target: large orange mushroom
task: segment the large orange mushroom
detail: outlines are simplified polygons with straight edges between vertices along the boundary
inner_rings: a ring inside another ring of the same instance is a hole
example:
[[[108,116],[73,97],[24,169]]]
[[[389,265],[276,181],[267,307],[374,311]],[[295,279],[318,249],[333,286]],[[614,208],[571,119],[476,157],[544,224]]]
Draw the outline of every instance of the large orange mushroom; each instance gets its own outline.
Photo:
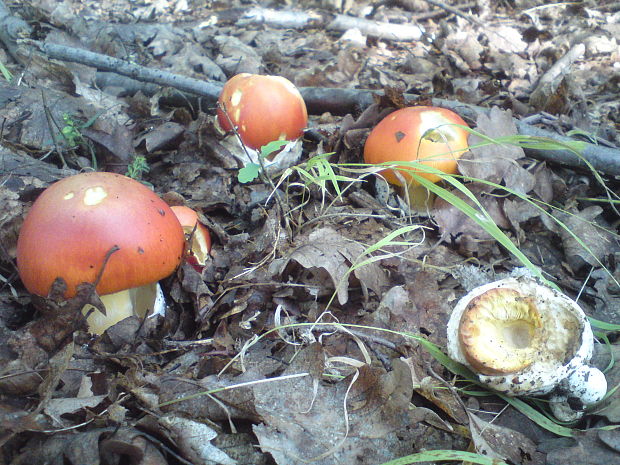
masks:
[[[286,78],[279,76],[270,76],[241,73],[233,77],[225,83],[218,101],[217,122],[224,131],[230,131],[235,127],[244,144],[248,147],[257,150],[271,141],[292,141],[298,139],[303,133],[308,121],[306,105],[298,89]]]
[[[49,295],[53,282],[61,277],[66,284],[65,298],[74,297],[78,284],[86,282],[94,283],[102,270],[96,289],[106,308],[106,315],[91,310],[88,322],[91,332],[99,334],[116,322],[135,314],[142,316],[154,305],[158,281],[174,272],[182,259],[185,241],[183,230],[177,218],[168,205],[146,186],[126,176],[102,172],[90,172],[68,177],[54,184],[44,191],[34,203],[23,223],[17,243],[17,265],[22,282],[30,293],[45,297]],[[135,303],[145,301],[134,289],[147,286],[153,296],[141,309],[134,308]]]
[[[439,170],[447,174],[457,174],[457,161],[468,149],[466,124],[460,116],[448,109],[426,106],[415,106],[400,109],[388,115],[371,131],[364,148],[364,161],[369,164],[394,163],[396,168],[383,170],[381,173],[390,184],[407,188],[410,203],[414,209],[426,206],[431,194],[414,179],[411,173],[435,183],[442,179],[437,175],[412,166],[398,165],[398,162],[417,162]]]

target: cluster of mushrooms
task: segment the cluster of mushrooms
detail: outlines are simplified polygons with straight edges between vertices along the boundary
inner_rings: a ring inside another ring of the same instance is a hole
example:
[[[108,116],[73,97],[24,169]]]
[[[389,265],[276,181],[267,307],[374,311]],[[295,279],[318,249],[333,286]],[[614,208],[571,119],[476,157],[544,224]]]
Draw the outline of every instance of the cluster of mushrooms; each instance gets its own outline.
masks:
[[[100,334],[120,320],[136,315],[142,318],[160,312],[164,302],[158,281],[172,274],[184,258],[200,270],[208,257],[211,245],[209,231],[201,224],[195,211],[187,207],[170,207],[151,190],[139,182],[119,174],[92,172],[76,175],[57,182],[44,191],[33,205],[23,224],[17,245],[17,266],[24,286],[33,294],[46,297],[60,279],[65,298],[75,297],[79,284],[94,283],[106,310],[105,314],[88,306],[83,309],[91,333]],[[571,420],[579,417],[584,407],[600,400],[606,393],[605,376],[587,364],[592,354],[593,340],[592,330],[582,310],[569,298],[530,279],[511,278],[474,289],[456,304],[448,325],[448,351],[451,358],[469,367],[484,385],[509,395],[549,395],[553,412],[560,419]],[[416,105],[390,113],[371,132],[364,146],[364,162],[371,164],[388,164],[378,173],[382,178],[401,189],[414,209],[428,209],[431,196],[416,180],[418,176],[435,183],[442,178],[436,173],[456,174],[458,158],[468,150],[466,123],[451,110]],[[243,74],[232,77],[224,86],[218,102],[217,125],[230,138],[241,139],[245,149],[257,151],[272,140],[299,142],[308,120],[304,99],[293,84],[284,77]],[[433,167],[435,173],[417,167],[410,161]]]

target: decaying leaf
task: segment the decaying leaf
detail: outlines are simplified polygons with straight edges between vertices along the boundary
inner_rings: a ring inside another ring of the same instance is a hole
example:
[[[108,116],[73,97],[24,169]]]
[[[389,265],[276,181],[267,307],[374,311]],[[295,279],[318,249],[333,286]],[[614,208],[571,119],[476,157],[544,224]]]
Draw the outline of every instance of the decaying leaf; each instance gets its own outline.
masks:
[[[511,463],[521,465],[544,465],[545,461],[541,454],[537,451],[535,443],[524,435],[514,430],[487,422],[481,419],[475,414],[468,412],[470,422],[469,426],[475,448],[478,453],[490,458],[508,461]]]
[[[107,396],[105,395],[100,395],[98,396],[63,398],[58,398],[50,399],[45,406],[44,411],[48,416],[54,420],[56,426],[64,426],[64,422],[60,421],[60,417],[65,414],[76,413],[86,408],[91,409],[95,408],[103,402]]]
[[[159,424],[166,429],[169,437],[183,451],[183,455],[193,463],[198,463],[206,465],[233,465],[237,462],[233,460],[227,455],[209,442],[217,436],[217,432],[205,424],[193,420],[171,415],[166,415],[158,418]]]
[[[358,374],[336,383],[317,382],[308,376],[254,386],[257,411],[261,416],[262,424],[253,427],[263,450],[270,453],[278,464],[295,465],[311,462],[320,465],[339,463],[376,464],[413,452],[413,444],[421,448],[430,438],[425,436],[430,429],[422,423],[426,418],[425,413],[409,407],[413,387],[409,371],[404,363],[395,359],[393,371],[387,373],[383,370],[364,366],[360,368]],[[316,355],[316,348],[311,350],[312,357],[304,357],[305,348],[284,373],[289,374],[307,372],[306,366]]]
[[[348,301],[349,276],[351,267],[359,263],[368,257],[364,255],[365,247],[359,243],[351,241],[331,228],[321,228],[312,232],[301,245],[292,252],[283,266],[284,268],[289,261],[295,261],[305,268],[323,268],[328,274],[337,292],[338,300],[341,305]],[[387,277],[385,272],[377,262],[367,264],[355,269],[353,273],[362,285],[372,290],[376,293],[380,293],[383,286],[387,284]]]
[[[619,239],[617,235],[612,232],[608,225],[599,217],[604,210],[598,206],[591,206],[569,215],[558,211],[554,216],[563,222],[566,228],[556,225],[556,230],[561,237],[567,261],[573,270],[577,270],[585,264],[600,268],[601,263],[606,263],[608,256],[620,251]]]
[[[570,439],[564,438],[546,441],[543,446],[546,453],[547,451],[547,460],[546,465],[586,464],[591,465],[608,465],[619,462],[620,457],[620,453],[607,445],[601,438],[602,431],[597,429],[590,429],[579,433]],[[603,436],[608,442],[610,438]]]
[[[142,135],[135,140],[135,146],[139,146],[143,142],[148,153],[150,153],[167,148],[177,147],[180,138],[183,134],[185,130],[181,125],[174,122],[165,122]]]
[[[493,241],[492,237],[480,226],[459,209],[441,198],[437,198],[434,203],[433,216],[440,229],[442,237],[448,241],[466,244],[467,251],[472,251],[477,250],[476,243],[488,241]],[[489,214],[496,225],[502,228],[511,227],[504,214],[496,197],[484,194],[488,189],[481,185],[477,184],[467,186],[474,195]],[[456,195],[464,200],[471,205],[471,200],[467,199],[464,194],[457,192]]]
[[[250,47],[234,36],[226,35],[216,35],[210,39],[215,43],[219,50],[219,54],[215,58],[215,62],[227,75],[231,75],[239,73],[246,73],[255,74],[259,73],[262,63],[262,59],[251,46]]]
[[[486,180],[498,184],[505,183],[506,187],[523,194],[531,191],[535,183],[534,177],[520,166],[516,161],[524,157],[524,153],[522,148],[510,145],[501,145],[493,144],[476,147],[476,145],[482,143],[483,139],[475,135],[469,135],[470,152],[463,155],[458,162],[459,170],[463,175],[476,179]],[[487,114],[479,113],[476,130],[489,137],[494,138],[516,135],[517,131],[511,112],[494,107]]]

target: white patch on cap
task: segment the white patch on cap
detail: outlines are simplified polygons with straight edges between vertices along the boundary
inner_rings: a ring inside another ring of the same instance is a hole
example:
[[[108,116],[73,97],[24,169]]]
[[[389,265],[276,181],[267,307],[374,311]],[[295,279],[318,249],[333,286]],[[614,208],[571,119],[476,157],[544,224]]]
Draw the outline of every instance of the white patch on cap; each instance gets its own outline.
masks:
[[[232,107],[234,107],[238,106],[240,102],[243,95],[243,91],[239,89],[236,89],[231,96],[230,101]]]
[[[293,83],[289,80],[281,76],[270,76],[272,79],[282,84],[287,91],[297,97],[301,96],[299,91]]]
[[[69,192],[62,198],[65,200],[69,200],[73,198],[74,198],[75,194],[74,192]]]
[[[100,186],[91,187],[86,190],[83,199],[83,203],[88,206],[93,206],[98,204],[102,202],[106,198],[108,194],[104,188]]]
[[[454,140],[458,137],[458,131],[461,129],[457,126],[451,125],[452,124],[440,111],[420,111],[420,117],[421,121],[420,128],[420,133],[433,142],[444,143],[450,142]],[[460,147],[455,148],[460,150]]]

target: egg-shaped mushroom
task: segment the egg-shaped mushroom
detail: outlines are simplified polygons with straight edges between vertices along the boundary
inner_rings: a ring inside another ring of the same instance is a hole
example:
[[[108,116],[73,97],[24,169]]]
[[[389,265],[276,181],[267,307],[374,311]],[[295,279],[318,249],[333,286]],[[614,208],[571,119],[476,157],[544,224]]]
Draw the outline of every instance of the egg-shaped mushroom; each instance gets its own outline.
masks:
[[[233,77],[225,83],[218,101],[217,122],[224,131],[231,131],[234,126],[245,145],[253,149],[258,149],[272,141],[292,141],[299,138],[303,133],[308,121],[306,105],[299,91],[292,82],[281,76],[271,76],[242,73]]]
[[[393,163],[396,168],[383,170],[381,174],[391,184],[405,188],[405,192],[413,209],[422,210],[428,208],[432,195],[414,179],[411,172],[436,184],[441,178],[437,174],[409,165],[399,165],[399,162],[414,162],[431,167],[447,174],[457,174],[457,161],[468,148],[468,136],[467,125],[461,117],[449,109],[426,106],[414,106],[400,109],[389,114],[375,126],[367,138],[364,148],[364,161],[370,164]]]

